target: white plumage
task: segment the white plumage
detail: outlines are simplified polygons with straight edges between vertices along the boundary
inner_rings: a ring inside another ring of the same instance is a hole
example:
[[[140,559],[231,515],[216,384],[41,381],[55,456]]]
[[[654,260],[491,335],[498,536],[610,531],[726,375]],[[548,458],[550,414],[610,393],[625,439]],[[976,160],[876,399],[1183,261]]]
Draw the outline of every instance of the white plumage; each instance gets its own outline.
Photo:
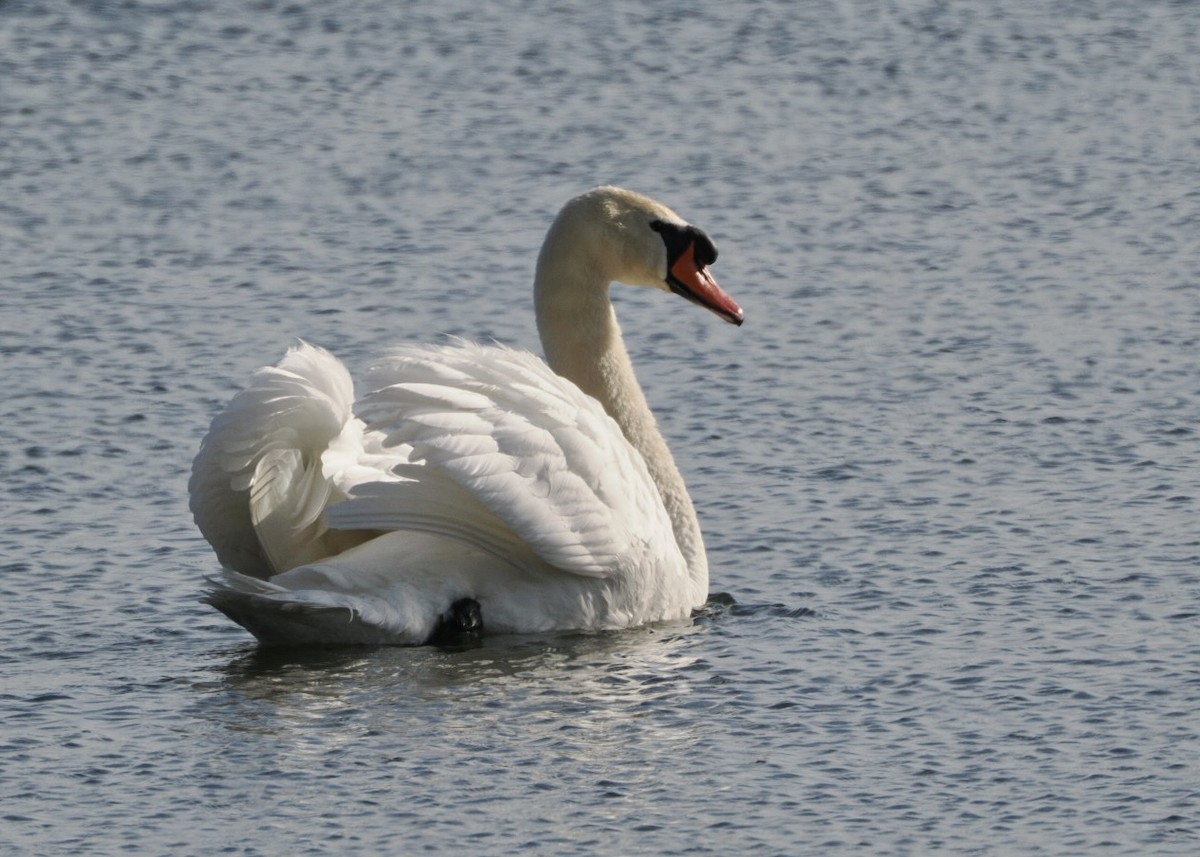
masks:
[[[529,352],[463,342],[399,348],[369,370],[368,392],[356,401],[346,367],[325,350],[301,342],[277,366],[260,369],[212,425],[194,464],[190,488],[193,516],[226,570],[207,600],[268,644],[422,643],[454,621],[455,605],[472,604],[489,632],[617,628],[686,617],[707,596],[707,565],[692,504],[634,378],[606,292],[613,279],[678,291],[738,324],[742,313],[706,272],[712,243],[663,206],[628,191],[602,187],[568,203],[548,234],[534,283],[543,342],[557,371]]]

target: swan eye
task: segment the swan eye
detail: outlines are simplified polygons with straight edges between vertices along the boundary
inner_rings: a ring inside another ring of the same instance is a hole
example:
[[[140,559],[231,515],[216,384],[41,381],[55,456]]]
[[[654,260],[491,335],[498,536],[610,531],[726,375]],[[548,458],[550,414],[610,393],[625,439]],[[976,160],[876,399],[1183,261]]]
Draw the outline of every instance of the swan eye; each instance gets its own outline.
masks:
[[[669,271],[680,257],[690,246],[694,245],[694,256],[698,265],[702,268],[712,264],[718,258],[718,251],[711,239],[703,230],[689,224],[680,225],[660,220],[656,220],[650,223],[650,227],[661,235],[667,250]]]

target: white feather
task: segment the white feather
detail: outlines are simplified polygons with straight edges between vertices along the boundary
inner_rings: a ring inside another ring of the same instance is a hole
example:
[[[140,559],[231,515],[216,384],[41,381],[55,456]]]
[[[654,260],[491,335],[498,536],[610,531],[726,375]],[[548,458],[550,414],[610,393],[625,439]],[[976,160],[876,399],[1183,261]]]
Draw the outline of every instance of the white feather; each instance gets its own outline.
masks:
[[[449,507],[441,533],[494,552],[502,542],[527,546],[540,560],[566,572],[602,577],[642,563],[645,547],[658,533],[671,531],[661,498],[642,460],[597,401],[585,395],[533,355],[504,348],[463,343],[437,347],[405,348],[372,375],[387,384],[362,398],[356,407],[368,430],[380,434],[386,447],[410,447],[412,458],[438,474],[429,480],[369,492],[351,490],[351,500],[329,511],[331,523],[385,529],[416,529],[438,533],[438,519],[430,519],[424,505]],[[466,496],[475,499],[468,515],[454,508]],[[504,558],[519,565],[529,562],[529,551]],[[461,490],[441,504],[447,482]],[[436,382],[437,377],[451,377],[458,386],[450,388]],[[516,537],[497,539],[502,524]],[[425,514],[421,527],[413,525],[414,514]]]
[[[249,383],[214,420],[194,462],[189,488],[191,510],[199,527],[226,567],[262,578],[283,570],[320,550],[311,544],[322,535],[319,517],[332,492],[324,480],[317,478],[321,455],[342,430],[351,413],[354,386],[344,366],[326,351],[302,342],[287,353],[277,366],[259,369]]]

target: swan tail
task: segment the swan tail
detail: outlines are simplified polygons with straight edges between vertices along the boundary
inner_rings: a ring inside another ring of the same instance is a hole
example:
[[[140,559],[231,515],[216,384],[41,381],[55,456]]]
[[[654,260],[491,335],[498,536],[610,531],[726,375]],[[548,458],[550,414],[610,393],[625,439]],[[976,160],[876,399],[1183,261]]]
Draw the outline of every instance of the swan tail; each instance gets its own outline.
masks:
[[[303,342],[290,349],[278,365],[257,370],[250,382],[213,421],[194,463],[189,486],[190,506],[199,529],[213,547],[222,565],[259,579],[326,556],[324,508],[341,497],[322,471],[322,455],[352,419],[353,385],[344,365],[325,350]]]
[[[484,602],[493,589],[476,585],[483,569],[491,567],[495,561],[440,538],[416,533],[387,533],[327,560],[302,566],[265,580],[224,568],[219,576],[209,578],[205,601],[248,630],[264,645],[325,646],[360,644],[420,645],[435,639],[448,629],[477,630],[465,602]],[[506,625],[492,622],[486,606],[481,617],[497,629]]]
[[[348,597],[340,602],[314,600],[314,593],[296,592],[269,582],[226,569],[222,577],[208,579],[208,590],[203,600],[252,634],[261,645],[294,647],[315,646],[372,645],[425,642],[425,639],[396,633],[395,629],[372,622]]]

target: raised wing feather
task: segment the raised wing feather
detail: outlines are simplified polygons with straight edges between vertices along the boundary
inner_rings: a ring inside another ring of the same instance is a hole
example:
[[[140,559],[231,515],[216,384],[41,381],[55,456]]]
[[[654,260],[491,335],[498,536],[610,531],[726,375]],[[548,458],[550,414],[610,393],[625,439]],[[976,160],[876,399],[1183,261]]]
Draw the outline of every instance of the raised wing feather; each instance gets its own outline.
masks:
[[[257,370],[248,387],[237,394],[226,409],[215,418],[195,460],[189,486],[191,510],[200,529],[212,545],[223,565],[260,579],[320,556],[316,543],[325,528],[319,516],[332,497],[333,486],[322,475],[321,455],[350,418],[354,387],[342,363],[322,349],[303,343],[290,350],[278,365]]]
[[[459,343],[448,346],[402,348],[373,370],[371,380],[378,388],[358,402],[356,412],[387,449],[404,449],[412,462],[410,471],[395,467],[396,483],[365,483],[351,490],[351,499],[328,511],[330,525],[341,527],[422,530],[460,539],[520,565],[533,557],[570,573],[607,577],[638,567],[654,554],[679,555],[662,501],[642,459],[598,403],[552,371],[535,355],[499,347]]]

